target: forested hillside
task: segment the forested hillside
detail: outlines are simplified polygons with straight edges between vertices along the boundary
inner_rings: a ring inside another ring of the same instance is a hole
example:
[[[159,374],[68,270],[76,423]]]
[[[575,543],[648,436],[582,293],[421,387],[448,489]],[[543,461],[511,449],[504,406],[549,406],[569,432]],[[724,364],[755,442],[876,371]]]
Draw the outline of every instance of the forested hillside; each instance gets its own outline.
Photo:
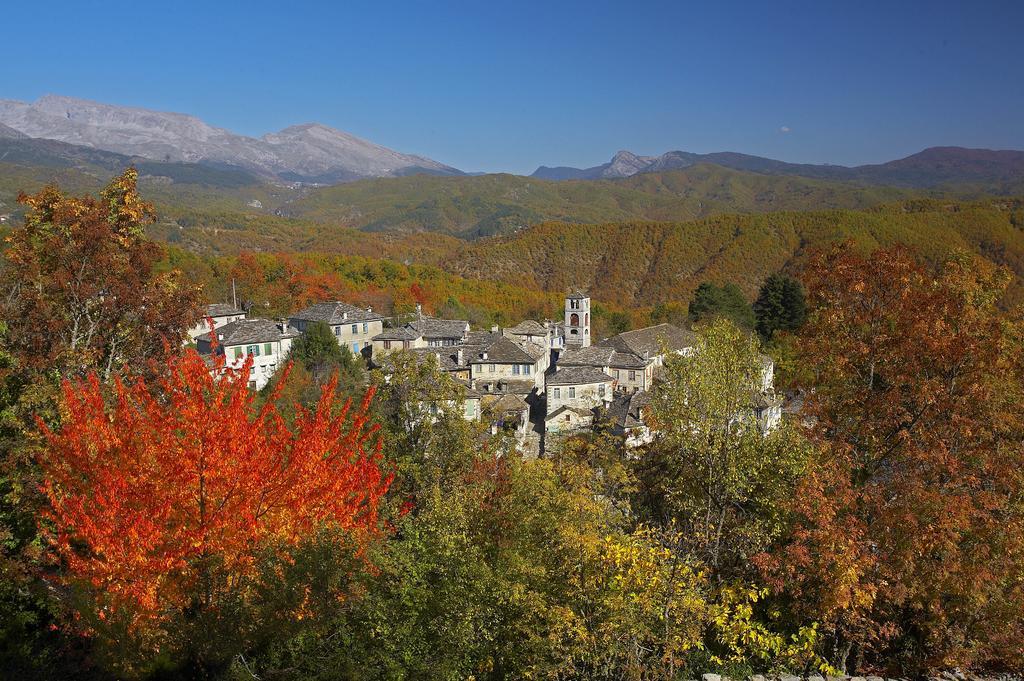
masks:
[[[686,220],[722,212],[758,212],[820,208],[860,208],[920,195],[908,190],[743,172],[710,165],[702,165],[687,169],[614,180],[556,182],[504,174],[469,177],[438,177],[422,175],[351,183],[315,190],[281,209],[287,215],[343,224],[367,230],[438,231],[467,238],[511,233],[545,220],[589,223],[637,219],[654,220]]]
[[[553,222],[541,224],[515,236],[478,242],[442,265],[449,270],[470,278],[494,279],[552,291],[582,288],[598,299],[623,306],[651,305],[668,300],[687,300],[701,281],[736,282],[750,298],[769,274],[798,267],[809,250],[849,239],[865,250],[902,242],[934,264],[957,252],[964,252],[1006,265],[1017,275],[1007,294],[1007,304],[1024,301],[1024,205],[1019,201],[964,202],[920,201],[885,206],[866,211],[779,212],[762,215],[721,215],[688,223],[623,222],[588,225]]]

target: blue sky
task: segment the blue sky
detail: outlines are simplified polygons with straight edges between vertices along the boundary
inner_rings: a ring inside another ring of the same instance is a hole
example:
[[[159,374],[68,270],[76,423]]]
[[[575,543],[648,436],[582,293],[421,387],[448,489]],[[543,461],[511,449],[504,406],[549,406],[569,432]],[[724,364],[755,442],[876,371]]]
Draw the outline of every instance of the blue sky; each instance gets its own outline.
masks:
[[[890,160],[936,145],[1024,149],[1024,2],[871,1],[677,2],[342,2],[35,2],[12,0],[6,6],[0,65],[0,98],[30,100],[48,92],[195,115],[213,124],[254,136],[302,122],[319,121],[405,152],[422,154],[466,170],[530,172],[538,165],[596,165],[623,148],[648,155],[674,149],[702,152],[732,150],[800,162],[856,164]]]

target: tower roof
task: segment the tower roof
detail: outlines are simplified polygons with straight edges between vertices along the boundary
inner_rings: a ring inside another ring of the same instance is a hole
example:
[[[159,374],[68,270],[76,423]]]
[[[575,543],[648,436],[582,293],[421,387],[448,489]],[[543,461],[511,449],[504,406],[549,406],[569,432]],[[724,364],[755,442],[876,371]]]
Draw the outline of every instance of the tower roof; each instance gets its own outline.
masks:
[[[589,298],[588,295],[578,290],[575,290],[566,296],[567,299],[573,299],[580,300]]]

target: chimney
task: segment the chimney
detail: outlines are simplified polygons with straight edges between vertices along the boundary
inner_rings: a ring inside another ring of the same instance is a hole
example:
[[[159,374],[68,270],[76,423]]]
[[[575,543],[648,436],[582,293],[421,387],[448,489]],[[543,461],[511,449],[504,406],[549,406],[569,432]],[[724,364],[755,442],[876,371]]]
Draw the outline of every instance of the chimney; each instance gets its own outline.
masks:
[[[347,312],[343,312],[342,317],[343,320],[347,320],[347,316],[348,314]]]
[[[488,359],[488,353],[485,351],[480,354],[481,359],[485,359],[484,360]]]
[[[461,347],[457,349],[456,357],[456,361],[457,365],[462,366],[464,365],[464,352]]]
[[[373,311],[372,306],[367,306],[366,310],[368,313],[372,313]]]
[[[418,303],[416,305],[416,311],[418,318],[422,319],[423,317],[422,309],[422,305]]]
[[[499,332],[500,328],[498,325],[492,325],[491,330],[492,333],[496,333]]]
[[[278,325],[281,333],[286,333],[288,330],[288,318],[280,318]]]
[[[223,333],[218,333],[217,336],[218,341],[222,341],[224,340],[224,336]]]

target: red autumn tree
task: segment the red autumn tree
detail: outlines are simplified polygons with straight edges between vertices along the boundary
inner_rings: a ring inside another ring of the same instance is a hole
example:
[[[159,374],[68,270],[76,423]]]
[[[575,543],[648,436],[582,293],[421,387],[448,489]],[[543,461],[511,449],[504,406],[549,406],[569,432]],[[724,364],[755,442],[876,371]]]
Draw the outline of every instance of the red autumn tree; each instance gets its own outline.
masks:
[[[1024,664],[1024,521],[1024,437],[1021,324],[998,310],[996,303],[1008,280],[1005,272],[977,262],[953,261],[937,275],[928,272],[903,248],[883,250],[864,258],[845,246],[813,259],[803,276],[814,311],[800,337],[801,363],[816,376],[808,404],[823,452],[793,500],[797,521],[791,544],[773,560],[782,586],[810,618],[823,619],[830,637],[827,656],[852,671],[885,668],[905,674],[952,666],[1002,668]]]
[[[245,602],[259,562],[269,553],[289,564],[293,550],[303,541],[326,532],[351,546],[361,546],[378,533],[378,506],[392,479],[382,468],[376,429],[366,415],[372,392],[358,405],[336,403],[334,382],[325,387],[315,410],[300,410],[290,426],[276,410],[276,394],[261,408],[246,386],[249,366],[214,377],[200,355],[190,351],[169,360],[166,375],[156,384],[115,382],[113,398],[109,405],[97,376],[64,385],[65,417],[59,431],[42,427],[46,445],[40,457],[50,509],[42,526],[60,563],[59,582],[88,595],[85,621],[119,619],[121,631],[157,629],[184,612],[222,611],[226,603]]]
[[[137,370],[148,360],[160,357],[167,348],[179,348],[187,330],[200,317],[198,288],[184,282],[178,272],[157,273],[156,266],[163,253],[161,247],[145,238],[145,227],[154,217],[152,206],[142,200],[136,188],[137,173],[132,167],[111,181],[98,198],[68,196],[52,185],[37,194],[18,197],[28,208],[23,226],[12,231],[1,282],[0,311],[8,324],[8,347],[24,368],[31,371],[57,371],[61,377],[80,376],[94,369],[105,378],[129,368]]]

